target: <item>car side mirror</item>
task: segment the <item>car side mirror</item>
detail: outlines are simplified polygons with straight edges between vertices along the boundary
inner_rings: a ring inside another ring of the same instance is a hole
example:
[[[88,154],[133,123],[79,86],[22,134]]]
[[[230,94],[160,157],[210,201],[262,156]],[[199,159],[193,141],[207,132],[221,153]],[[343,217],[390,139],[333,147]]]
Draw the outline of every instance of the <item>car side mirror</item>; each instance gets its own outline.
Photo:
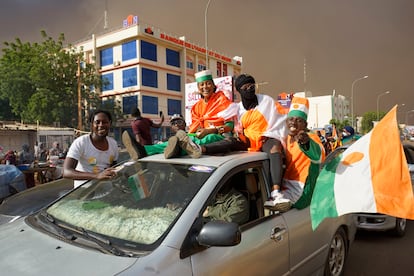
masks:
[[[237,223],[221,221],[210,221],[202,227],[197,237],[197,241],[200,245],[207,246],[233,246],[239,244],[241,241],[241,232]]]

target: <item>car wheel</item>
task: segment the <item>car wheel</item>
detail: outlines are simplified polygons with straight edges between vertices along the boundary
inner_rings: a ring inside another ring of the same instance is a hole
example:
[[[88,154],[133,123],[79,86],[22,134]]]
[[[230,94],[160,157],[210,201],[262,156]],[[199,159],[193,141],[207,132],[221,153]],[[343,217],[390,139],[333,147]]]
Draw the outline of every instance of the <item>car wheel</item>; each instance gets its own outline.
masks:
[[[324,276],[339,276],[343,274],[345,263],[347,252],[347,240],[345,231],[341,228],[337,230],[337,231],[333,237],[330,244],[328,256],[325,266],[325,271]]]
[[[399,237],[401,237],[405,235],[406,230],[406,226],[407,222],[406,219],[402,218],[396,218],[396,222],[395,227],[393,230],[393,234]]]

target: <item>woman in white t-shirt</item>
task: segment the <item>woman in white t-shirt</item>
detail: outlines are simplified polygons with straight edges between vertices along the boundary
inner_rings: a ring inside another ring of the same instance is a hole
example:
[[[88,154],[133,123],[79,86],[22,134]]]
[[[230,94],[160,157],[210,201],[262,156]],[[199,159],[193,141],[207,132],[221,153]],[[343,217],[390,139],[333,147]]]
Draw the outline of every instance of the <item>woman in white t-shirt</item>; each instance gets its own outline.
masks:
[[[111,167],[116,164],[118,157],[118,148],[117,143],[113,138],[108,136],[112,120],[111,115],[108,111],[100,110],[96,110],[91,115],[89,121],[91,125],[91,133],[87,135],[83,135],[74,140],[68,151],[64,164],[63,177],[73,179],[75,180],[74,187],[76,188],[87,180],[94,179],[108,179],[114,177],[116,173]]]

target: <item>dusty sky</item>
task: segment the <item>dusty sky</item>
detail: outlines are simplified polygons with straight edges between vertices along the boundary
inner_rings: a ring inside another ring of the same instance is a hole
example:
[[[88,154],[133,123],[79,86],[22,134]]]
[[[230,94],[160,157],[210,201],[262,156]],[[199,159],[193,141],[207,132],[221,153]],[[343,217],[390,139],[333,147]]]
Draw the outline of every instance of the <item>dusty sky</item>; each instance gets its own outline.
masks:
[[[398,112],[400,120],[414,116],[414,100],[414,0],[408,0],[211,0],[207,12],[208,48],[230,56],[243,56],[243,71],[252,74],[258,82],[269,82],[262,86],[260,92],[274,96],[282,91],[298,91],[309,90],[315,96],[332,94],[333,89],[338,94],[350,97],[353,81],[365,75],[369,77],[354,84],[354,112],[359,115],[369,111],[376,111],[378,96],[386,91],[392,92],[379,98],[380,110],[387,111],[396,104],[400,106]],[[205,11],[208,0],[1,0],[0,19],[0,42],[9,41],[19,38],[24,42],[40,41],[40,30],[44,30],[55,39],[63,32],[68,43],[77,41],[103,30],[105,8],[107,11],[109,28],[122,27],[122,20],[129,14],[138,15],[140,21],[148,23],[168,33],[179,36],[185,35],[186,39],[201,46],[205,46]],[[306,58],[306,75],[303,67]]]

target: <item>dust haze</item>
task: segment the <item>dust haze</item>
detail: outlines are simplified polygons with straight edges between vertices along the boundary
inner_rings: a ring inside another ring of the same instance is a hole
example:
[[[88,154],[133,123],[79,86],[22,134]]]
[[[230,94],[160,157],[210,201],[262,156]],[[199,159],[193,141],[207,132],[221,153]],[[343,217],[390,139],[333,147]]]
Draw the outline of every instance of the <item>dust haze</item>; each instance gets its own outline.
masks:
[[[409,111],[414,109],[414,80],[413,76],[414,50],[414,0],[305,0],[289,1],[263,0],[249,1],[227,0],[211,0],[207,12],[208,48],[230,56],[243,56],[243,71],[253,75],[257,82],[268,82],[260,88],[260,92],[273,96],[283,91],[311,91],[314,96],[333,94],[333,90],[338,94],[351,97],[351,85],[354,80],[365,75],[370,76],[354,85],[354,108],[356,114],[361,115],[368,111],[376,111],[378,95],[386,91],[392,92],[380,98],[380,111],[386,111],[399,104],[398,117],[402,122]],[[185,35],[186,39],[201,46],[205,46],[205,13],[208,0],[58,0],[3,0],[0,12],[0,42],[11,41],[18,37],[24,42],[41,41],[40,30],[55,38],[64,32],[67,43],[73,43],[104,31],[104,11],[107,10],[108,29],[121,27],[123,19],[129,14],[138,15],[140,22],[148,23],[172,35],[181,36]]]

